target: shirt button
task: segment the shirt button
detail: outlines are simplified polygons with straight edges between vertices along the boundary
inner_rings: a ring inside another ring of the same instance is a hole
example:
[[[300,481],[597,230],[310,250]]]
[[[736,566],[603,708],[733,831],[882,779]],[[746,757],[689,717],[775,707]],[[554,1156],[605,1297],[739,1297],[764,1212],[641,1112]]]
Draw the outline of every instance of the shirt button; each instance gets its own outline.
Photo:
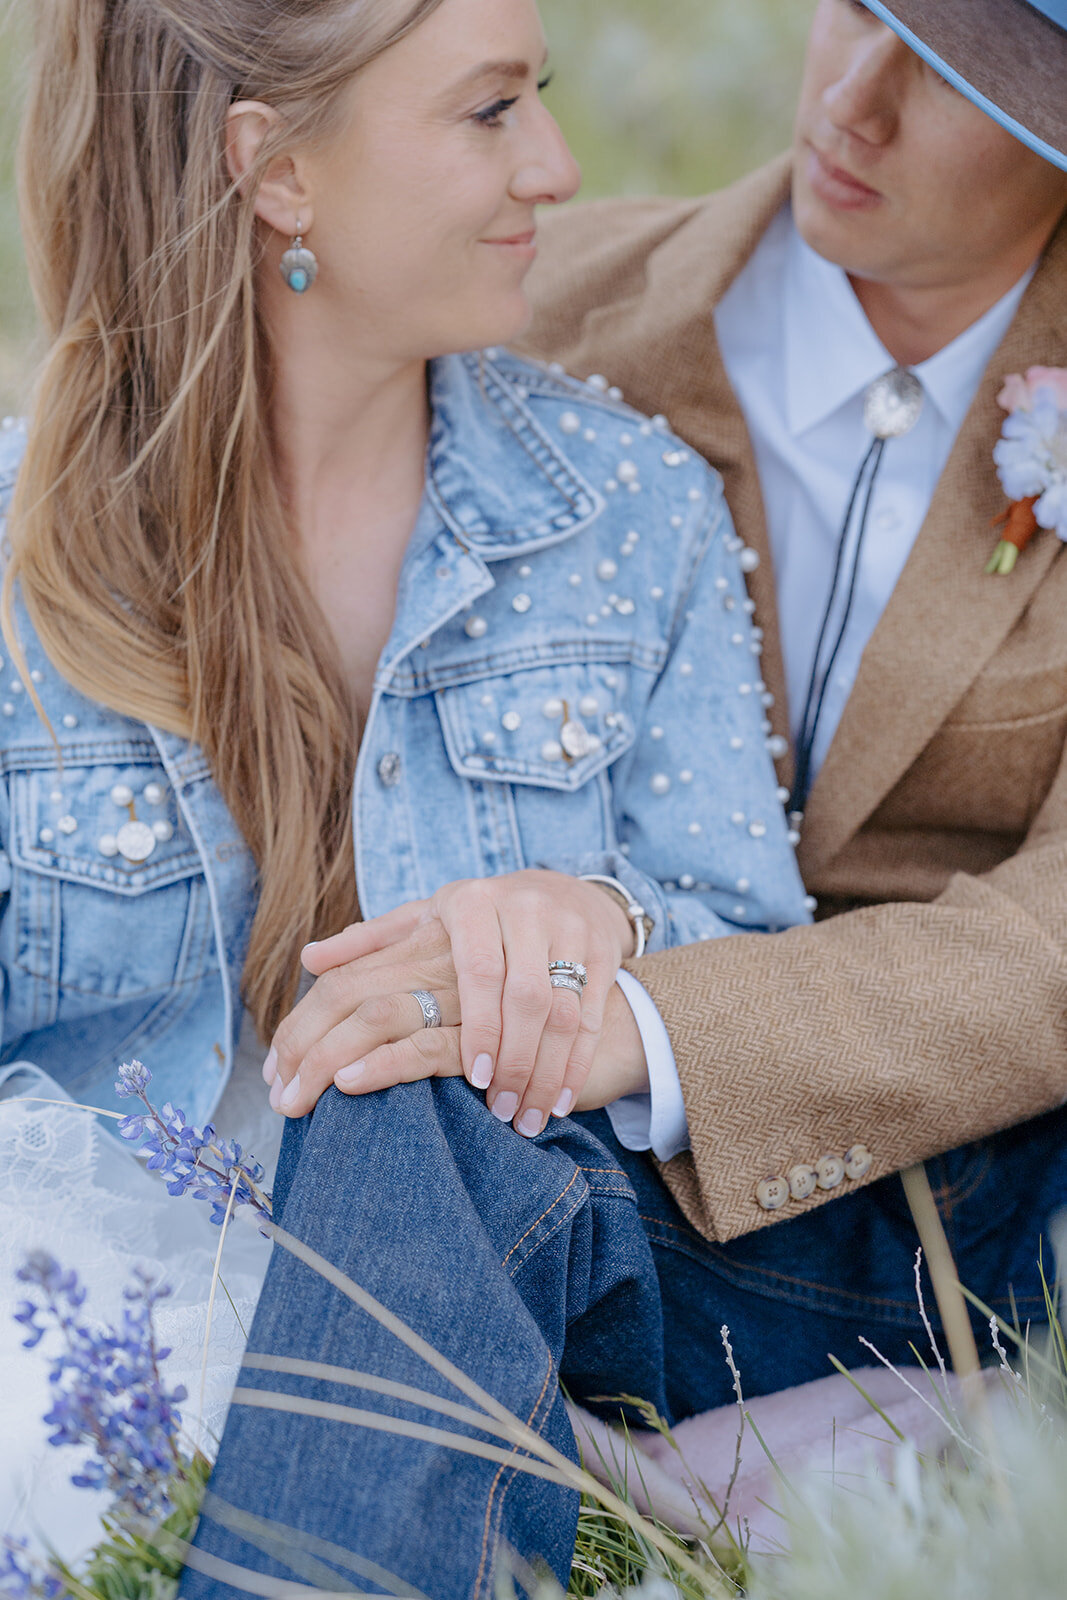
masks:
[[[813,1194],[817,1186],[817,1176],[814,1168],[804,1164],[800,1164],[791,1168],[788,1174],[788,1180],[790,1193],[793,1199],[800,1201],[805,1200]]]
[[[837,1187],[843,1180],[845,1173],[845,1165],[840,1157],[832,1155],[825,1155],[816,1164],[815,1172],[818,1187],[824,1190],[828,1190]]]
[[[880,510],[874,519],[876,528],[884,532],[893,532],[900,526],[900,518],[897,512],[891,508],[887,507]]]
[[[402,760],[399,754],[395,752],[389,752],[382,756],[378,763],[377,768],[378,777],[383,785],[388,788],[397,786],[401,780],[402,768]]]
[[[867,1148],[861,1144],[856,1144],[847,1151],[845,1157],[845,1172],[850,1179],[857,1180],[861,1179],[869,1173],[873,1164],[873,1158]]]
[[[756,1191],[756,1198],[761,1208],[767,1211],[775,1211],[782,1208],[789,1200],[789,1186],[786,1180],[780,1176],[772,1176],[762,1180],[758,1185]]]

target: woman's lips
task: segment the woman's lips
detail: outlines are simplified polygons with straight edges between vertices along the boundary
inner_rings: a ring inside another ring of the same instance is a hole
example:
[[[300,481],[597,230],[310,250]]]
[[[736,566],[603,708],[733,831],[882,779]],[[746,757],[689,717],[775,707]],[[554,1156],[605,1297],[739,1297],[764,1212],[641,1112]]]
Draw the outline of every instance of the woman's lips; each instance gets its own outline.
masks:
[[[536,254],[536,230],[529,231],[504,238],[496,238],[486,239],[481,242],[507,252],[532,257]]]
[[[870,209],[879,204],[883,198],[879,191],[866,184],[843,169],[837,167],[824,158],[814,147],[808,146],[807,176],[812,189],[825,203],[839,210],[859,210]]]

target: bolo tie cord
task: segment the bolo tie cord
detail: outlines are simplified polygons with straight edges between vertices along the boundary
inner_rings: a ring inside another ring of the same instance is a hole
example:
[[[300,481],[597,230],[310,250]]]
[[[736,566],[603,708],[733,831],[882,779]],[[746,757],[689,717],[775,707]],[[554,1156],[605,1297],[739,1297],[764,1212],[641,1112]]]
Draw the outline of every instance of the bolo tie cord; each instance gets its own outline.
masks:
[[[795,781],[789,804],[791,814],[802,813],[809,793],[812,756],[832,672],[845,637],[855,601],[860,566],[876,479],[887,440],[876,436],[868,448],[853,485],[837,543],[832,581],[817,640],[797,744]],[[831,621],[841,590],[845,554],[856,505],[867,480],[861,517],[850,564],[844,610],[825,669],[819,670]]]
[[[887,442],[911,432],[921,413],[924,397],[921,383],[908,368],[896,366],[869,385],[864,397],[864,422],[872,437],[852,487],[837,543],[832,581],[817,640],[797,742],[796,775],[789,803],[791,825],[799,826],[811,786],[813,754],[830,680],[851,619],[875,486]],[[848,571],[843,613],[825,667],[821,664],[833,616],[842,592],[847,547],[855,510],[862,494],[863,505]]]

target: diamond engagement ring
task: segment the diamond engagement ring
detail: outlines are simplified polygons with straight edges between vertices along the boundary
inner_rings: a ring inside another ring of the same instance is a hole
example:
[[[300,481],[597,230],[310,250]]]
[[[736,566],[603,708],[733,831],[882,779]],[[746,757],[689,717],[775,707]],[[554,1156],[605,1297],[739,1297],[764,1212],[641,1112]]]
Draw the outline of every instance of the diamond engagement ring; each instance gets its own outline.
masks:
[[[588,979],[587,971],[583,963],[562,960],[549,963],[549,979],[551,987],[569,990],[581,996]]]
[[[439,1028],[442,1024],[442,1014],[437,999],[433,993],[426,991],[412,991],[413,998],[418,1002],[423,1015],[423,1027],[427,1029]]]

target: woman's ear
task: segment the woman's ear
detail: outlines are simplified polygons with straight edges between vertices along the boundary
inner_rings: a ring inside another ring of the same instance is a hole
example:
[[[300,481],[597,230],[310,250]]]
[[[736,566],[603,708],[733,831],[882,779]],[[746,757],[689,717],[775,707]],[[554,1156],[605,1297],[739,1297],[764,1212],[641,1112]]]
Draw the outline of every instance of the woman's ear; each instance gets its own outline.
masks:
[[[309,231],[313,221],[311,197],[297,161],[291,155],[279,156],[270,162],[258,183],[254,207],[256,216],[279,233],[291,236],[298,231],[297,222],[303,232]],[[264,139],[279,122],[278,112],[261,101],[237,101],[227,113],[225,155],[230,176],[242,193],[246,195]]]

